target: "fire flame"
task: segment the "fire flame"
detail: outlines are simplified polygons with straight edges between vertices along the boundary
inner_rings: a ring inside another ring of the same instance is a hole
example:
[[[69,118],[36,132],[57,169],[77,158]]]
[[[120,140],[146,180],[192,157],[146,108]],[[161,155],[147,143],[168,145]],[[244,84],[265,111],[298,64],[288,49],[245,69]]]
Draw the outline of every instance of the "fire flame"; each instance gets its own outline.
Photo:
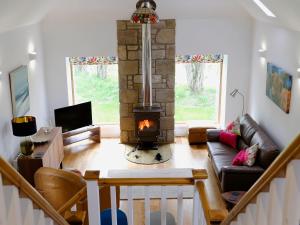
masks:
[[[140,131],[142,131],[146,128],[150,128],[153,124],[153,122],[149,120],[142,120],[144,121],[139,121],[139,123],[138,127]]]

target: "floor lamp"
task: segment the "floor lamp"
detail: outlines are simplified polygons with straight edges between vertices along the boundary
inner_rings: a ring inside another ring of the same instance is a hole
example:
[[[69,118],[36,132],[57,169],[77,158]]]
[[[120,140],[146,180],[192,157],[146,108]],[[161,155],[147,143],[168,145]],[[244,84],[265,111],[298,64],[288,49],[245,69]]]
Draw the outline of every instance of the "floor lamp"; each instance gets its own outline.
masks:
[[[234,89],[230,94],[232,97],[236,97],[236,96],[238,93],[241,97],[242,96],[243,105],[242,108],[243,106],[242,111],[242,115],[244,115],[244,96],[238,89]]]

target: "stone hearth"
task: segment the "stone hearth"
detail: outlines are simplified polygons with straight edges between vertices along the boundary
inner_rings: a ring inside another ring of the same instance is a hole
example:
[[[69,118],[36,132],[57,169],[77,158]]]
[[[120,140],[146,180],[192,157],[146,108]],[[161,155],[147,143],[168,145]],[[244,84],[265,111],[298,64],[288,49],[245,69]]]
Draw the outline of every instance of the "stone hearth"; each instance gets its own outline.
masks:
[[[142,27],[138,24],[133,24],[129,21],[123,20],[117,22],[118,51],[119,65],[119,85],[120,115],[121,143],[136,143],[135,130],[135,124],[133,108],[142,105],[142,90]],[[175,36],[176,22],[172,18],[171,20],[161,20],[160,23],[152,25],[151,33],[152,35],[152,80],[153,106],[157,106],[161,107],[160,130],[159,143],[174,143],[174,118],[175,96],[174,92],[175,80]]]

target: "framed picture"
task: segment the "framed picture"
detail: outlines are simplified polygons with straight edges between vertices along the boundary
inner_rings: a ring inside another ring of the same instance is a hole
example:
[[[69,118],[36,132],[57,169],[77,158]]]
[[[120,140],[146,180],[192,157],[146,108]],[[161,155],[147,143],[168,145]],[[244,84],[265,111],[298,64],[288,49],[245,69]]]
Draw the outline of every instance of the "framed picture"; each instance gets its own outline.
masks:
[[[291,98],[292,82],[292,76],[286,72],[281,68],[274,65],[268,62],[267,67],[267,75],[266,90],[266,94],[275,104],[281,108],[284,112],[289,113],[290,107]]]
[[[24,116],[30,109],[29,89],[28,76],[28,67],[26,66],[21,66],[9,73],[10,84],[11,94],[12,106],[13,116],[15,117]]]

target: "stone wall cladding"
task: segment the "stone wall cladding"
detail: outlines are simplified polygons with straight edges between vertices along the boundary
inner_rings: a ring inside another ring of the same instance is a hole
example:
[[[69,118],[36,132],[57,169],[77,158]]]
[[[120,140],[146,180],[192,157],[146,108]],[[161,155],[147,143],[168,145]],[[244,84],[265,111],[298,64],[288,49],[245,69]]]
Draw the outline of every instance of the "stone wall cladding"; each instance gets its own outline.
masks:
[[[142,26],[138,24],[133,24],[129,21],[122,20],[117,22],[118,53],[119,63],[119,89],[120,111],[120,115],[121,143],[136,143],[135,133],[133,108],[142,104],[142,34],[141,30]],[[162,20],[158,24],[152,25],[151,31],[152,39],[152,83],[153,105],[162,107],[161,118],[161,129],[159,139],[160,143],[174,143],[174,120],[175,94],[174,90],[175,86],[175,41],[176,23],[174,19]]]

